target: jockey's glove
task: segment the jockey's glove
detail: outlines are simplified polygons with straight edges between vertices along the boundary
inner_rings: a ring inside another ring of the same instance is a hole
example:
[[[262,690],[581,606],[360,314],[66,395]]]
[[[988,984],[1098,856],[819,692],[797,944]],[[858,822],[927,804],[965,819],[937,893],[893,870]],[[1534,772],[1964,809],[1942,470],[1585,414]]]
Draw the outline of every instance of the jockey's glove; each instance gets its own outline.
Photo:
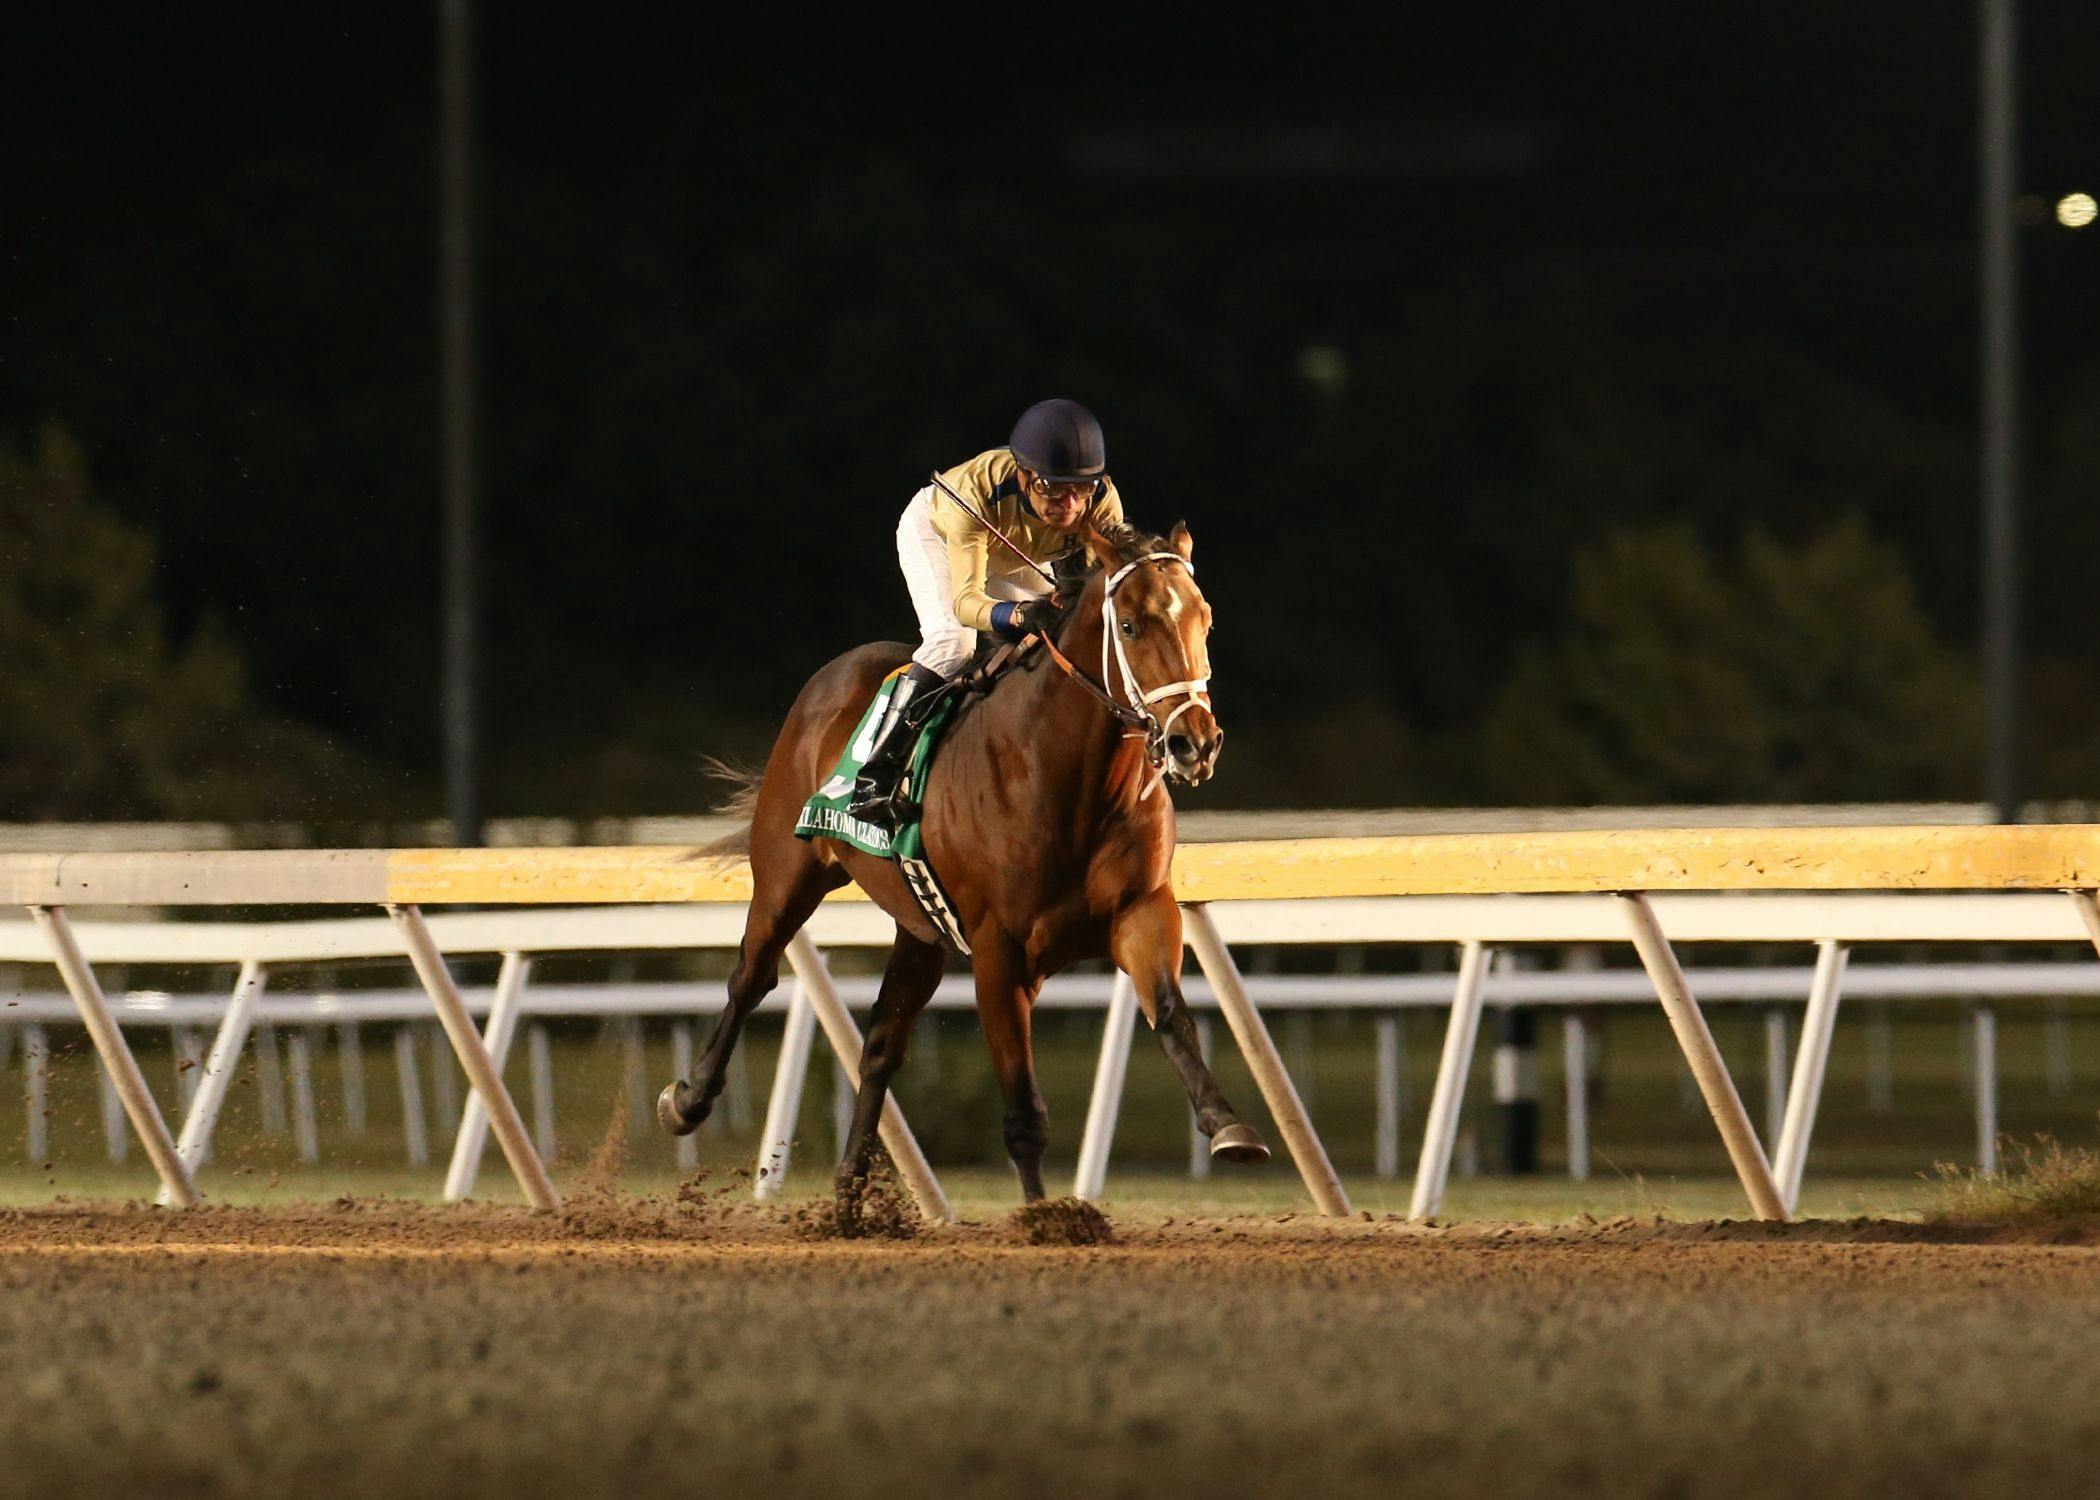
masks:
[[[1061,616],[1057,606],[1050,597],[1022,602],[1013,615],[1021,638],[1033,632],[1047,637],[1054,634]]]
[[[994,633],[1010,641],[1020,641],[1031,633],[1047,633],[1053,630],[1060,615],[1053,601],[1047,598],[1025,601],[1003,601],[992,606],[991,623]]]

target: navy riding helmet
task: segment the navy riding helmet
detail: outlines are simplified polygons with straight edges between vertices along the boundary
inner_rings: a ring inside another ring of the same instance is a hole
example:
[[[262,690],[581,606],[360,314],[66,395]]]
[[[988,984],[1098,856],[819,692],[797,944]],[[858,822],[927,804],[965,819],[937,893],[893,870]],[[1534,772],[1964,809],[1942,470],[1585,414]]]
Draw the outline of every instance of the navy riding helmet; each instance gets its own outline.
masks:
[[[1105,444],[1100,424],[1086,408],[1071,400],[1053,399],[1034,404],[1021,415],[1013,430],[1008,446],[1019,464],[1050,483],[1064,483],[1099,479],[1106,474]]]

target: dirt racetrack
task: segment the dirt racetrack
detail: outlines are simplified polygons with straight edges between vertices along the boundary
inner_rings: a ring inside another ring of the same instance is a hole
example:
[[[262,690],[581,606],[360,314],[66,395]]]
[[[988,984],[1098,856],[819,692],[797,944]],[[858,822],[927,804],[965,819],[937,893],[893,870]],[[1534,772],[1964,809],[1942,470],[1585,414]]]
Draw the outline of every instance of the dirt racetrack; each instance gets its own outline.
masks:
[[[1046,1495],[1610,1492],[1615,1495],[2090,1493],[2100,1449],[2100,1251],[2083,1232],[2043,1245],[1865,1221],[1779,1229],[1624,1220],[1563,1228],[1266,1218],[1119,1221],[1108,1246],[1038,1246],[1004,1221],[931,1230],[908,1242],[807,1240],[793,1215],[718,1198],[639,1200],[601,1195],[559,1215],[390,1203],[192,1212],[66,1205],[0,1212],[0,1345],[7,1370],[0,1494],[503,1496],[988,1493]]]

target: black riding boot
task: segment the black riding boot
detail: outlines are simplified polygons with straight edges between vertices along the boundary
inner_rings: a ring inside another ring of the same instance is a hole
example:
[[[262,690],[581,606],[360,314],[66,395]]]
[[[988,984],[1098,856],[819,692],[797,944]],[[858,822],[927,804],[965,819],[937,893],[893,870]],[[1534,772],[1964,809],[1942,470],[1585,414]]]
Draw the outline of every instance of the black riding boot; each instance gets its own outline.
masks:
[[[853,817],[893,829],[903,803],[901,781],[905,763],[932,692],[944,683],[940,675],[914,662],[894,684],[884,720],[877,731],[875,743],[859,771],[847,811]]]

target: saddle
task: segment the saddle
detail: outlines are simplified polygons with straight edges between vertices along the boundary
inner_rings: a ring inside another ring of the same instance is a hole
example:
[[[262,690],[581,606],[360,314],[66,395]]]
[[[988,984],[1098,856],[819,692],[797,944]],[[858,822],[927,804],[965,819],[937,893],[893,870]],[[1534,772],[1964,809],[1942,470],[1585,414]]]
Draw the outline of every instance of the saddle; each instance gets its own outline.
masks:
[[[887,711],[891,686],[905,670],[901,667],[883,682],[863,713],[832,775],[805,801],[793,831],[798,838],[830,838],[874,856],[895,861],[917,903],[950,948],[964,956],[970,952],[949,899],[926,857],[920,826],[920,804],[936,748],[966,699],[958,683],[932,696],[915,728],[901,777],[899,796],[901,811],[893,829],[854,817],[849,807],[856,778],[873,739],[875,725]]]

